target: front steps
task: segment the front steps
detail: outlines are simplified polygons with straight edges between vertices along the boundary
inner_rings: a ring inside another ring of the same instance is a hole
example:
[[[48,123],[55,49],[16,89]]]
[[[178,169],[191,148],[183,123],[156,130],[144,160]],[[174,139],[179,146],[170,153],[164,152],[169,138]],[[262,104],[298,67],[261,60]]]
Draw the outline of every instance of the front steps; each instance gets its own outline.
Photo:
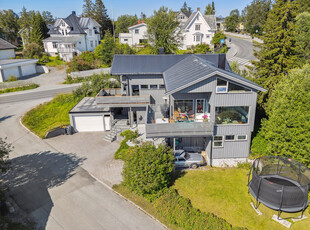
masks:
[[[105,135],[103,139],[106,141],[110,142],[110,143],[116,140],[117,139],[117,135],[125,130],[130,129],[130,127],[131,126],[127,125],[127,119],[123,119],[119,120],[115,119],[112,124],[112,128],[109,133]]]

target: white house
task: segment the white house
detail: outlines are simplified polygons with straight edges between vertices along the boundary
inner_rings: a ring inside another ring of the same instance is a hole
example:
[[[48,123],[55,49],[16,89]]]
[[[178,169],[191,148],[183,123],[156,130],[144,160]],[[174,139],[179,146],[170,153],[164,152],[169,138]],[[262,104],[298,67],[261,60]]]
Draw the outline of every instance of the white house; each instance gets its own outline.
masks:
[[[129,32],[130,33],[120,33],[119,36],[119,40],[120,44],[127,44],[130,46],[138,45],[141,43],[142,43],[146,42],[147,38],[147,24],[143,23],[145,22],[143,20],[141,24],[139,20],[137,25],[132,26],[128,28]]]
[[[180,12],[176,19],[180,20],[180,31],[182,37],[180,43],[180,48],[184,50],[191,47],[193,45],[203,44],[207,44],[211,45],[212,39],[217,29],[216,20],[216,15],[204,15],[200,12],[200,8],[197,8],[197,12],[193,13],[186,19],[187,16]]]
[[[39,60],[35,59],[15,59],[15,50],[17,47],[10,43],[0,38],[0,82],[3,82],[7,80],[10,76],[14,76],[18,78],[25,76],[30,75],[37,73],[36,62]]]
[[[45,52],[52,56],[58,55],[66,61],[70,61],[73,57],[73,56],[78,55],[84,51],[93,51],[100,42],[100,34],[99,30],[101,26],[92,18],[81,17],[77,17],[75,11],[71,11],[73,12],[66,18],[58,18],[48,33],[51,36],[48,38],[43,40]]]

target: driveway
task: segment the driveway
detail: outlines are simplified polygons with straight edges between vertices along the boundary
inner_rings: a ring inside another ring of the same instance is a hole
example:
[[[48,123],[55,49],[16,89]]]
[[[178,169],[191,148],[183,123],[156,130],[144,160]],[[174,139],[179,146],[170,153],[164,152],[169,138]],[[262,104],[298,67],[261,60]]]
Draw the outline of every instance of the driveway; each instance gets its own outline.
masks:
[[[15,148],[10,155],[12,162],[11,170],[1,176],[4,184],[9,187],[11,197],[21,209],[39,224],[40,229],[125,229],[163,229],[162,225],[117,195],[107,186],[94,178],[99,179],[109,185],[120,182],[121,178],[120,174],[122,162],[113,160],[113,152],[118,147],[117,143],[108,143],[103,141],[103,133],[83,133],[70,136],[61,136],[47,140],[40,139],[24,129],[19,123],[20,116],[33,107],[52,98],[26,100],[21,102],[7,103],[0,104],[0,137],[7,137],[9,142],[13,144]]]

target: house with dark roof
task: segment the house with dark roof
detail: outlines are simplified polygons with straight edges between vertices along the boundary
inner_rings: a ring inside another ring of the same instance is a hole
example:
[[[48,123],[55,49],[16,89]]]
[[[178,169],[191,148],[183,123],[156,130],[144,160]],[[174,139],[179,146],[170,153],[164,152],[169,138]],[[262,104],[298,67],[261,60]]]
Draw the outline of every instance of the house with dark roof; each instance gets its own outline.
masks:
[[[117,130],[114,129],[118,122],[126,120],[123,124],[137,125],[142,129],[149,140],[156,140],[161,139],[175,149],[199,152],[205,156],[209,165],[217,166],[232,165],[245,161],[249,155],[251,138],[254,126],[257,92],[266,90],[253,82],[239,75],[232,72],[225,54],[201,54],[197,55],[115,55],[111,70],[111,75],[120,75],[121,89],[103,89],[96,98],[85,98],[74,107],[70,112],[71,125],[78,131],[111,131],[107,138],[115,138]]]
[[[45,52],[52,56],[58,55],[66,61],[70,61],[73,57],[73,56],[81,54],[84,51],[94,51],[95,47],[100,43],[100,34],[99,30],[101,26],[94,19],[87,17],[78,17],[74,10],[67,18],[58,18],[50,29],[48,33],[51,36],[43,40]]]
[[[39,59],[15,59],[15,49],[18,48],[14,45],[5,40],[0,38],[0,82],[3,82],[9,79],[10,75],[18,78],[30,75],[37,73],[37,70],[36,63]]]
[[[197,8],[197,11],[188,16],[183,13],[178,15],[178,20],[180,21],[180,25],[179,29],[181,33],[182,37],[180,42],[181,46],[180,48],[184,50],[194,45],[195,46],[199,44],[206,44],[210,45],[213,37],[217,29],[216,20],[216,15],[205,15],[200,12],[200,8]]]

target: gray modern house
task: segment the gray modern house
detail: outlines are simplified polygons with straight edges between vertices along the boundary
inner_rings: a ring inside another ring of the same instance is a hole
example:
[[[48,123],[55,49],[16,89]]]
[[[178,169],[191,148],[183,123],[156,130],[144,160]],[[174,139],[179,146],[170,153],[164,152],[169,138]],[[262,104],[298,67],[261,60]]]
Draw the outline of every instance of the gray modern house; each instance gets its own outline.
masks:
[[[199,55],[115,55],[111,71],[111,75],[120,75],[122,89],[116,89],[111,93],[106,92],[95,98],[85,98],[70,111],[71,123],[77,131],[93,131],[85,129],[89,124],[96,128],[100,122],[100,130],[93,130],[98,131],[110,130],[116,119],[125,119],[131,124],[135,123],[145,125],[146,137],[152,139],[163,138],[175,149],[181,149],[204,153],[208,164],[213,166],[234,165],[239,162],[245,161],[249,155],[251,136],[254,126],[257,92],[266,90],[260,86],[232,72],[224,54],[203,54]]]

